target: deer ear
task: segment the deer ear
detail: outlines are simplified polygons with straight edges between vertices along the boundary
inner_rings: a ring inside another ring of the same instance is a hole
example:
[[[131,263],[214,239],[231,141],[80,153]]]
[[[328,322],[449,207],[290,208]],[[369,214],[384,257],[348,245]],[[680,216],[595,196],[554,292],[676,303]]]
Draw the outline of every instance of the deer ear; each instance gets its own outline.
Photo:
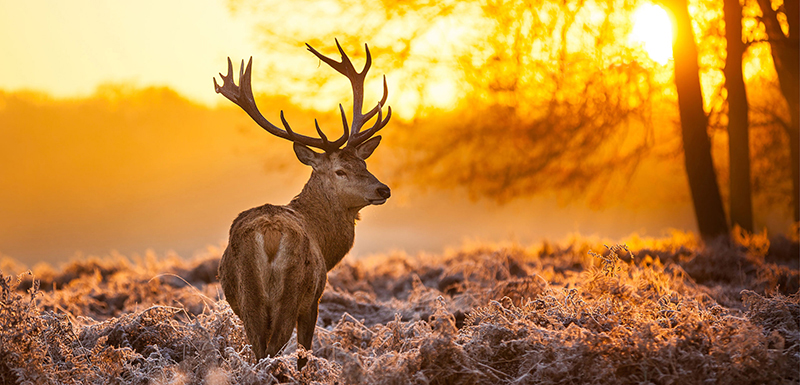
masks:
[[[360,159],[365,160],[371,155],[379,144],[381,140],[381,136],[376,136],[361,144],[356,147],[356,154]]]
[[[293,148],[298,159],[302,163],[306,165],[314,167],[316,165],[320,155],[312,150],[306,146],[295,142],[293,144]]]

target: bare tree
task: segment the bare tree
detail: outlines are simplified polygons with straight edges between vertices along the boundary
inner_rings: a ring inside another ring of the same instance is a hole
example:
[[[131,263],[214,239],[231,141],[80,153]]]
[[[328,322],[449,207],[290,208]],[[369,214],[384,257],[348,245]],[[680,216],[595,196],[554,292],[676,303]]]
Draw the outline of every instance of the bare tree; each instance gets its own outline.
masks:
[[[551,189],[586,192],[587,187],[607,183],[611,176],[623,170],[630,172],[652,144],[651,97],[656,87],[651,69],[641,64],[619,41],[625,38],[627,30],[614,23],[628,5],[601,1],[602,17],[588,17],[597,5],[584,2],[481,2],[481,14],[489,26],[483,38],[457,58],[465,82],[470,85],[468,94],[464,96],[464,108],[458,111],[460,136],[437,135],[436,141],[423,144],[424,151],[413,171],[426,177],[425,182],[464,186],[474,195],[486,196],[502,201],[535,194]],[[440,167],[425,167],[431,163]],[[453,128],[441,126],[442,131]]]
[[[699,76],[698,54],[686,0],[669,0],[664,3],[670,9],[676,20],[677,29],[673,47],[675,81],[677,90],[686,170],[699,231],[702,237],[709,238],[727,234],[728,227],[711,154],[711,146],[707,130],[708,120],[703,108],[703,100]]]
[[[731,225],[737,225],[748,231],[753,232],[753,218],[750,164],[749,118],[748,113],[749,109],[742,69],[742,63],[745,47],[742,37],[742,8],[738,0],[724,0],[724,14],[727,51],[725,69],[725,79],[727,91],[728,113],[730,191],[729,196],[730,218]]]
[[[777,10],[773,9],[771,1],[767,0],[758,0],[763,15],[762,19],[764,23],[770,44],[773,60],[778,77],[781,91],[788,105],[790,113],[790,121],[783,123],[789,138],[789,145],[791,156],[791,160],[793,195],[793,215],[795,221],[800,221],[800,83],[800,75],[800,51],[800,7],[798,0],[786,0]],[[787,33],[783,31],[779,19],[779,12],[785,16],[788,29]]]

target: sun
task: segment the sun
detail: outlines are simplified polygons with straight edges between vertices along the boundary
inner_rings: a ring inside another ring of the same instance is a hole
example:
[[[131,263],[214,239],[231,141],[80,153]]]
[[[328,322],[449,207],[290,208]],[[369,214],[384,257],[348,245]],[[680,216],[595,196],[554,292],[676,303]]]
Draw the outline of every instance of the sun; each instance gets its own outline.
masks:
[[[667,12],[662,7],[649,3],[645,3],[637,8],[633,16],[633,28],[629,39],[634,43],[641,44],[648,55],[652,60],[663,65],[667,63],[672,57],[672,44],[674,35],[672,22]]]

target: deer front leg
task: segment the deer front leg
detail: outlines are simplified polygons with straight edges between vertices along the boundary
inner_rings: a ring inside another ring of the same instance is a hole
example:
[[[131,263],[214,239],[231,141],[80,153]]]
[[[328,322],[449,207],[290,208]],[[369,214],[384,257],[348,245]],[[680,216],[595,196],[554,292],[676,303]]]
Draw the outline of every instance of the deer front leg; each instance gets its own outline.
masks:
[[[311,352],[312,350],[313,335],[315,330],[318,313],[318,304],[316,303],[309,310],[304,313],[300,314],[297,320],[297,336],[298,344],[303,346],[307,351]],[[298,358],[298,362],[297,365],[299,371],[307,364],[307,358]]]

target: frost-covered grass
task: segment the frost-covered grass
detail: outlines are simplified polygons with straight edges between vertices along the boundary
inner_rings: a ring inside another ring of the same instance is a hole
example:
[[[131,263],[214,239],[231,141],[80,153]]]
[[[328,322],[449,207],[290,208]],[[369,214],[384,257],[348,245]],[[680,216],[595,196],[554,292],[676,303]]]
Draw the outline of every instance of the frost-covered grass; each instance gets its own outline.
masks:
[[[88,383],[251,384],[261,383],[380,384],[431,383],[440,384],[607,383],[800,383],[800,302],[797,240],[780,239],[771,243],[762,236],[737,235],[734,240],[702,245],[687,234],[677,234],[671,238],[658,240],[629,239],[624,245],[608,245],[580,239],[563,245],[542,244],[534,248],[475,246],[439,255],[386,255],[353,262],[347,259],[329,274],[329,283],[321,300],[313,353],[298,350],[293,338],[282,355],[257,362],[248,345],[240,322],[223,299],[215,275],[220,253],[214,250],[192,261],[151,255],[133,260],[120,256],[74,261],[59,270],[41,264],[31,270],[8,258],[0,262],[0,383]],[[295,369],[298,355],[309,356],[309,363],[300,373]]]

